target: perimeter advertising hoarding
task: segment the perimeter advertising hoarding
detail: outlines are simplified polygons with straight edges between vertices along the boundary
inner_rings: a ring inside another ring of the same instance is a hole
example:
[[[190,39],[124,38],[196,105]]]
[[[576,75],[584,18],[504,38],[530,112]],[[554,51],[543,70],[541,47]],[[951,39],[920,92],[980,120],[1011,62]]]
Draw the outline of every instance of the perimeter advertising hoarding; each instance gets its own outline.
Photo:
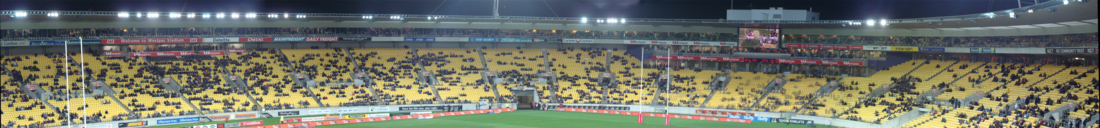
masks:
[[[125,127],[135,127],[146,126],[145,121],[137,121],[135,122],[128,122],[118,123],[118,127],[120,128]]]
[[[339,39],[339,37],[273,37],[272,41],[278,42],[295,41],[301,42],[304,41],[310,42],[317,41],[338,41]]]
[[[188,117],[186,118],[180,118],[164,119],[156,120],[156,125],[173,124],[179,123],[183,123],[198,122],[200,118],[198,117]]]
[[[29,46],[29,41],[0,41],[0,46],[5,47],[23,46]]]
[[[66,41],[62,40],[59,40],[55,41],[29,41],[29,45],[32,46],[41,46],[58,45],[65,45],[66,43]]]
[[[460,110],[462,109],[462,106],[416,106],[412,107],[399,107],[399,111],[413,111],[432,110],[447,110],[447,107],[449,107],[453,109]]]
[[[1097,48],[1046,48],[1045,52],[1048,54],[1097,54]]]
[[[104,51],[104,54],[102,55],[107,56],[124,56],[123,53],[123,51]]]
[[[919,48],[917,47],[900,46],[891,46],[891,50],[889,51],[894,51],[911,52],[915,52],[919,51]]]
[[[565,43],[595,43],[595,40],[593,39],[562,39],[562,42]]]
[[[404,41],[404,37],[371,37],[370,40],[373,41]]]
[[[299,111],[281,111],[276,113],[280,116],[288,116],[299,115]]]
[[[970,53],[996,53],[996,48],[970,48]]]
[[[784,48],[798,48],[819,49],[832,49],[851,50],[863,50],[865,46],[857,45],[840,45],[820,44],[784,44]]]
[[[945,48],[939,47],[920,47],[919,52],[946,52]]]

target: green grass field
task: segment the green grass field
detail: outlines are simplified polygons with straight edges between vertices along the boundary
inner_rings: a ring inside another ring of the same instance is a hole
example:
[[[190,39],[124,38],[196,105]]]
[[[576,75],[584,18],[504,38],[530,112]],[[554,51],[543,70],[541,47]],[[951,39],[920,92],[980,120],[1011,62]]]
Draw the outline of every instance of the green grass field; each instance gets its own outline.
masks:
[[[644,117],[644,124],[637,123],[637,116],[590,113],[572,112],[546,111],[521,110],[513,113],[487,114],[483,114],[437,117],[433,119],[415,119],[336,125],[319,126],[316,128],[348,128],[352,127],[357,128],[434,128],[807,128],[810,126],[804,125],[754,122],[749,124],[741,123],[681,119],[670,119],[670,125],[664,126],[664,119],[659,117]],[[817,125],[818,128],[838,128],[831,126]]]

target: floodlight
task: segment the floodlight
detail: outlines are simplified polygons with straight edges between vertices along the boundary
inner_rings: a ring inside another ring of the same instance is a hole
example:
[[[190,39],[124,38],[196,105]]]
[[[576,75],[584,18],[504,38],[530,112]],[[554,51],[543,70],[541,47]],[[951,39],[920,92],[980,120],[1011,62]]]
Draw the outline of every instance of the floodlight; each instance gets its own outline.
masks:
[[[883,26],[887,26],[888,24],[888,22],[884,19],[883,18],[880,22],[880,25]]]
[[[278,18],[278,15],[276,14],[268,14],[268,18]]]
[[[126,18],[130,16],[129,13],[124,12],[120,12],[116,15],[118,15],[118,17],[122,18]]]
[[[1016,18],[1016,16],[1014,12],[1010,12],[1008,13],[1010,18]]]
[[[14,15],[14,17],[25,17],[29,14],[26,12],[16,12]]]
[[[235,19],[239,17],[239,14],[237,13],[232,13],[231,12],[230,17]]]
[[[249,13],[245,14],[245,17],[248,18],[255,18],[256,16],[256,14],[254,13]]]
[[[179,18],[181,15],[182,14],[176,13],[170,13],[169,16],[171,18]]]
[[[195,17],[195,13],[189,13],[187,16],[187,18],[194,18]]]
[[[1069,0],[1063,0],[1063,4],[1066,5],[1070,4],[1069,3]]]
[[[208,13],[206,13],[202,15],[202,18],[209,18],[212,16]]]
[[[1028,9],[1027,12],[1029,13],[1033,13],[1034,10],[1032,9]]]
[[[297,15],[296,18],[306,18],[306,15]]]
[[[155,12],[149,12],[146,17],[149,18],[157,18],[159,17],[159,13]]]
[[[215,17],[218,18],[224,18],[225,16],[225,14],[223,13],[218,13],[218,15],[217,13]]]
[[[372,19],[372,16],[362,16],[363,19]]]
[[[47,16],[52,17],[58,17],[59,15],[59,13],[57,12],[51,12],[47,14]]]
[[[875,21],[871,20],[867,20],[866,23],[869,25],[867,26],[871,26],[875,25]]]
[[[587,22],[587,18],[586,17],[582,17],[580,20],[581,23],[586,23]]]
[[[609,18],[608,21],[608,23],[617,23],[618,21],[618,20],[613,18]]]

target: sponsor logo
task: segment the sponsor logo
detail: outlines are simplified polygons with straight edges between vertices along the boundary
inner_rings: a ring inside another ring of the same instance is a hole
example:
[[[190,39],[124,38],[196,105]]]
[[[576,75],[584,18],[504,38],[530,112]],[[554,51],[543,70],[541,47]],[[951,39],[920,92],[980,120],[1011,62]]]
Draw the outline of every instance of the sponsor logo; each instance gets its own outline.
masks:
[[[283,111],[276,113],[280,116],[284,116],[299,115],[299,111]]]
[[[300,118],[300,121],[303,122],[319,121],[322,121],[326,119],[325,117],[308,117],[304,118]]]
[[[243,114],[236,114],[235,117],[237,119],[250,118],[254,118],[258,115],[255,113],[247,113]]]

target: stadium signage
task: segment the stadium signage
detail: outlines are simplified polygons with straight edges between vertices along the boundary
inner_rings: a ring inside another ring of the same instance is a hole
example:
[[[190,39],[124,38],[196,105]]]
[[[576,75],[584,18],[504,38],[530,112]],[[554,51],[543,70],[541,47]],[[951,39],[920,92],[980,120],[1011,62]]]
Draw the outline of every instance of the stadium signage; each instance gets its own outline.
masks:
[[[172,52],[132,52],[130,53],[130,57],[147,57],[145,56],[153,57],[157,57],[178,56],[188,56],[195,55],[195,51],[176,51]],[[199,51],[199,55],[206,55],[210,56],[223,55],[225,54],[225,51]],[[110,56],[112,56],[117,53],[117,54],[121,54],[121,52],[105,52],[105,55]]]
[[[348,119],[352,119],[363,118],[368,117],[368,115],[347,115],[343,118]]]
[[[103,55],[106,56],[123,56],[123,52],[121,51],[105,51]]]
[[[210,125],[201,125],[190,127],[193,128],[221,128],[225,126],[222,124],[212,124]]]
[[[374,117],[388,117],[391,115],[388,113],[382,113],[378,114],[368,114],[365,116],[373,118]]]
[[[307,115],[323,114],[327,114],[331,113],[331,110],[327,109],[317,109],[313,110],[304,110]]]
[[[433,37],[404,37],[404,41],[435,41],[435,38]]]
[[[775,123],[783,123],[798,124],[809,125],[813,125],[815,121],[811,120],[791,119],[780,118],[778,118],[780,119],[770,119],[770,122]]]
[[[562,42],[565,43],[595,43],[595,40],[591,39],[562,39]]]
[[[915,52],[919,51],[919,48],[917,47],[898,46],[892,46],[890,51],[896,51],[911,52]]]
[[[280,116],[286,116],[299,115],[299,111],[281,111],[276,113]]]
[[[246,113],[244,114],[238,114],[234,115],[234,118],[237,119],[255,118],[257,117],[257,114],[255,113]]]
[[[203,38],[203,42],[239,42],[239,38]]]
[[[819,44],[784,44],[784,48],[800,48],[821,49],[833,49],[852,50],[863,50],[864,47],[859,45],[839,45]]]
[[[368,41],[372,38],[366,37],[340,37],[339,41]]]
[[[1046,53],[1049,54],[1097,54],[1097,48],[1046,48]]]
[[[892,46],[862,46],[863,48],[863,50],[878,51],[887,51],[892,50],[891,47]]]
[[[623,40],[622,42],[625,44],[646,44],[667,45],[690,45],[711,46],[737,46],[737,42],[724,42],[702,41],[674,41],[654,40]],[[571,43],[569,42],[568,42],[562,41],[566,43]]]
[[[305,118],[300,118],[300,120],[298,121],[303,122],[319,121],[322,121],[326,119],[325,117],[307,117]]]
[[[180,118],[166,119],[156,120],[156,124],[159,125],[169,124],[184,123],[197,122],[200,120],[199,117],[189,117],[187,118]]]
[[[919,52],[946,52],[945,48],[939,47],[920,47]]]
[[[246,53],[247,50],[245,49],[228,49],[228,52],[231,53]]]
[[[311,42],[318,41],[338,41],[339,39],[339,37],[273,37],[271,41],[283,42],[290,41],[307,41]]]
[[[123,127],[134,127],[145,126],[145,121],[137,121],[135,122],[128,122],[118,123],[118,127],[122,128]]]
[[[717,61],[725,61],[740,62],[744,59],[743,58],[735,57],[715,57],[695,56],[679,56],[659,55],[653,55],[653,57],[651,58],[658,59],[663,59],[684,60],[696,60]]]
[[[67,44],[66,41],[62,40],[57,40],[59,41],[29,41],[29,46],[41,46],[58,45],[65,45]]]
[[[29,46],[29,41],[0,41],[0,46],[5,47],[22,46]]]
[[[399,111],[414,111],[433,110],[447,110],[448,107],[449,107],[452,109],[462,110],[462,106],[413,106],[415,107],[399,107]]]
[[[996,53],[996,49],[994,48],[970,48],[970,52],[973,53]]]
[[[243,122],[239,122],[239,126],[247,126],[262,125],[263,123],[262,119],[257,121],[251,121]]]
[[[356,108],[339,108],[341,109],[336,109],[336,113],[351,113],[360,112],[360,109]]]
[[[197,43],[202,42],[203,38],[147,38],[145,39],[102,39],[101,43],[106,44],[130,44],[151,43]]]
[[[213,116],[208,116],[209,119],[214,121],[218,121],[232,119],[232,115],[215,115]]]

